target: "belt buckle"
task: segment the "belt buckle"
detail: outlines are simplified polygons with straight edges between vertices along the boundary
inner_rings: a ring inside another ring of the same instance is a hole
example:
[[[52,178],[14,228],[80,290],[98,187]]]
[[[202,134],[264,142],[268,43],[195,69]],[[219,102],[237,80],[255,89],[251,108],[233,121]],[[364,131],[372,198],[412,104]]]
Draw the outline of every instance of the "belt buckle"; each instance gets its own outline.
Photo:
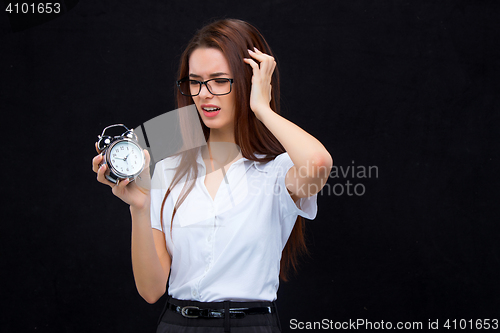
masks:
[[[182,316],[186,317],[187,318],[197,318],[200,316],[196,315],[188,315],[187,312],[190,309],[194,309],[199,310],[199,308],[195,306],[184,306],[183,308],[182,306],[181,312]]]

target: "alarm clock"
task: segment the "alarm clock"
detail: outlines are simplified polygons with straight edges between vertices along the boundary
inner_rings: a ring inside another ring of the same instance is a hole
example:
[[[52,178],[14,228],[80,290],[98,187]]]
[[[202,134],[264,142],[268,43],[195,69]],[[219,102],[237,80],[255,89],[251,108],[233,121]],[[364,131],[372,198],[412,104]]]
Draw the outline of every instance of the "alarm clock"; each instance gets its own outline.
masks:
[[[145,157],[143,151],[138,142],[138,139],[134,131],[129,129],[124,124],[116,124],[108,126],[103,130],[102,134],[98,136],[98,142],[97,147],[100,153],[104,156],[101,164],[107,164],[107,169],[104,176],[111,182],[117,184],[119,180],[128,179],[133,182],[145,168]],[[126,130],[121,135],[115,136],[106,135],[106,131],[113,127],[122,127]]]

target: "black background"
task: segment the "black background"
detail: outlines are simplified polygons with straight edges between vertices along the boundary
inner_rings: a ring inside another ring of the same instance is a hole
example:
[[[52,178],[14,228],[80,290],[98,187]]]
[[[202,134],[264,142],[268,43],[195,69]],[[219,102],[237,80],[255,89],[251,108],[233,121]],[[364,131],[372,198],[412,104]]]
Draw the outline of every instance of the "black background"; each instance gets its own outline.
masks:
[[[260,28],[276,55],[282,79],[282,115],[320,140],[333,156],[337,167],[378,166],[378,178],[332,177],[318,200],[318,216],[306,226],[310,257],[303,260],[299,274],[280,286],[278,304],[285,333],[292,318],[304,322],[328,319],[340,322],[361,319],[377,322],[419,321],[426,327],[429,320],[438,320],[442,331],[446,319],[500,319],[500,269],[498,195],[498,159],[500,2],[496,1],[369,1],[365,0],[233,2],[229,1],[84,1],[67,3],[66,14],[29,26],[28,17],[0,15],[3,33],[0,42],[0,107],[3,119],[1,256],[2,278],[1,332],[153,332],[164,298],[154,305],[147,304],[136,292],[130,262],[130,218],[127,206],[96,180],[91,165],[96,137],[109,124],[122,122],[132,127],[173,109],[174,80],[180,54],[194,32],[212,19],[228,17],[246,20]],[[364,186],[364,195],[338,194],[347,181]]]

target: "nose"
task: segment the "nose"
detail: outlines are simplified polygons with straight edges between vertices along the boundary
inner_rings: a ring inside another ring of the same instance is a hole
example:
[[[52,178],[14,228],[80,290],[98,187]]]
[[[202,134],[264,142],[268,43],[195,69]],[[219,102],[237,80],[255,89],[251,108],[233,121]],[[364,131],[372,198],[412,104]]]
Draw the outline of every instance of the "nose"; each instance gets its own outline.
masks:
[[[208,89],[207,84],[208,83],[205,83],[201,85],[201,89],[199,95],[200,97],[205,98],[212,98],[213,96]]]

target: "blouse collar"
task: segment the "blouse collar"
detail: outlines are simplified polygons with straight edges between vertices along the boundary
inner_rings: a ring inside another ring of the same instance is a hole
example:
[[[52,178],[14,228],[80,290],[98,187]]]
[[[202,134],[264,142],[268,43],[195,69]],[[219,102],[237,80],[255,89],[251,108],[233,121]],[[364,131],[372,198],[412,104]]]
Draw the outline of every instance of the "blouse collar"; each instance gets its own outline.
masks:
[[[265,167],[267,162],[261,162],[250,160],[244,157],[243,157],[238,160],[233,163],[233,164],[244,163],[245,167],[245,171],[246,171],[251,167],[253,166],[259,171],[268,173]],[[200,147],[196,162],[203,168],[205,168],[205,164],[203,160],[201,152],[201,148]],[[265,154],[261,154],[255,153],[255,157],[262,158],[266,156]]]

